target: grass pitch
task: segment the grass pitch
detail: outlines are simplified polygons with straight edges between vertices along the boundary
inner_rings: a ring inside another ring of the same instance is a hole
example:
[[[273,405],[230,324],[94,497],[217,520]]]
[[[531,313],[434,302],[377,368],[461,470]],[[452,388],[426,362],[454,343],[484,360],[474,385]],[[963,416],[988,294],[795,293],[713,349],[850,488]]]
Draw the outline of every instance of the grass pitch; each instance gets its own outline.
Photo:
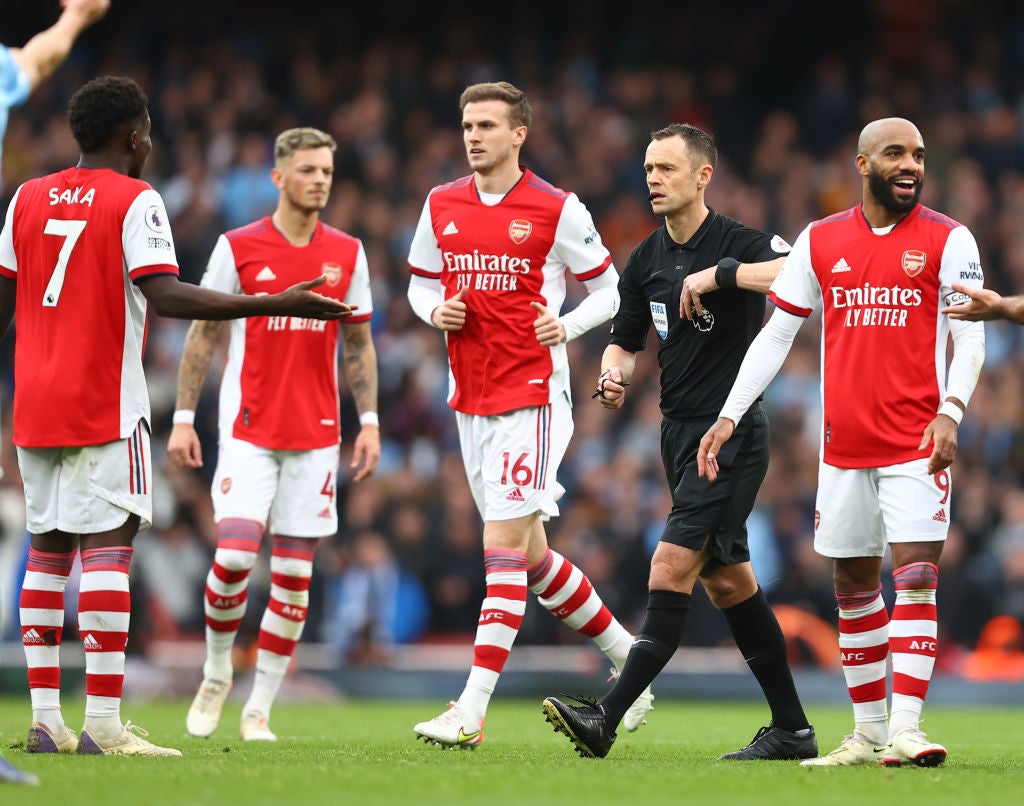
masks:
[[[964,804],[1015,802],[1024,788],[1024,709],[927,707],[926,731],[950,750],[948,762],[941,768],[872,768],[806,769],[793,762],[718,762],[717,756],[745,745],[769,716],[761,704],[657,701],[649,723],[633,734],[622,731],[608,758],[601,760],[580,760],[565,736],[553,732],[536,701],[494,699],[490,708],[485,743],[477,750],[446,750],[414,740],[412,725],[441,711],[444,702],[370,701],[277,705],[272,720],[278,743],[242,743],[236,735],[241,705],[228,701],[219,731],[206,741],[189,737],[183,727],[188,702],[125,703],[124,716],[146,727],[155,743],[181,748],[184,758],[119,758],[31,755],[23,753],[30,712],[27,697],[0,699],[0,749],[9,760],[43,780],[40,789],[0,783],[0,803],[13,805],[35,801],[80,806],[207,804],[250,806],[297,804],[480,804],[487,806],[510,804],[643,804],[889,804],[893,803]],[[823,754],[834,748],[852,725],[849,707],[810,706]],[[83,702],[66,702],[64,714],[73,728],[80,727]]]

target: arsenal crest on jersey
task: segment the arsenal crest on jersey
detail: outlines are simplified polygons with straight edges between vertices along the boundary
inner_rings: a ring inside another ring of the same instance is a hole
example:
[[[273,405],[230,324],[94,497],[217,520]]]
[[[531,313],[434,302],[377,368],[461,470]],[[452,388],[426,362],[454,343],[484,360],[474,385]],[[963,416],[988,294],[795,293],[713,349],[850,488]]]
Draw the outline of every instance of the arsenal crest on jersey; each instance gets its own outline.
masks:
[[[902,260],[902,267],[908,277],[913,278],[917,276],[925,268],[927,257],[924,251],[918,250],[908,250],[903,253]]]
[[[339,264],[331,262],[325,262],[322,266],[322,274],[326,276],[326,283],[332,286],[336,286],[340,282],[341,276],[341,267]]]
[[[514,219],[509,226],[509,234],[514,243],[518,245],[524,243],[530,236],[532,232],[532,223],[528,221],[520,219]]]
[[[227,494],[230,490],[232,485],[232,481],[230,477],[226,477],[221,480],[220,486],[221,494]]]

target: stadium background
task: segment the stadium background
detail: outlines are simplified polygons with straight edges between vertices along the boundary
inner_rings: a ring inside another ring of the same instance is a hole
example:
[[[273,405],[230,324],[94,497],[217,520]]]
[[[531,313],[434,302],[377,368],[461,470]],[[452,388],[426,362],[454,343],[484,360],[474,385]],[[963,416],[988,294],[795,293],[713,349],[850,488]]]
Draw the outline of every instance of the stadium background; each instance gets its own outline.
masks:
[[[421,669],[445,655],[443,646],[469,644],[484,590],[478,519],[465,485],[452,414],[445,404],[447,377],[442,338],[413,317],[405,298],[407,248],[423,199],[432,186],[467,173],[459,131],[458,94],[468,82],[509,79],[529,92],[536,116],[523,152],[526,165],[585,201],[620,268],[633,245],[657,225],[646,202],[641,161],[650,130],[678,120],[711,130],[723,154],[707,200],[721,212],[793,240],[808,221],[857,203],[861,185],[852,167],[857,133],[866,120],[891,114],[909,117],[921,127],[929,152],[924,201],[971,227],[980,245],[988,285],[1006,294],[1024,291],[1024,11],[1016,4],[884,0],[846,5],[842,20],[807,1],[613,9],[600,4],[523,2],[502,10],[388,1],[351,7],[312,1],[283,11],[281,3],[181,1],[159,7],[115,1],[110,15],[80,40],[69,62],[12,116],[4,148],[2,209],[21,180],[73,164],[79,155],[63,118],[68,97],[86,79],[103,73],[129,74],[149,93],[155,150],[145,176],[166,198],[184,279],[198,281],[217,234],[271,211],[277,196],[268,179],[273,136],[290,125],[314,125],[330,131],[340,144],[334,190],[323,220],[365,239],[373,279],[384,454],[377,477],[357,488],[341,485],[342,528],[319,552],[304,645],[321,668],[388,670],[412,656]],[[949,540],[942,563],[939,597],[941,675],[977,679],[1024,680],[1024,355],[1020,327],[989,323],[987,364],[960,433]],[[654,351],[643,354],[628,409],[613,416],[588,401],[606,333],[603,327],[572,344],[577,429],[559,478],[568,491],[562,516],[550,525],[551,543],[583,567],[620,619],[635,628],[643,614],[648,557],[669,506],[657,449],[658,395]],[[758,575],[790,636],[796,663],[835,670],[830,566],[811,549],[818,424],[818,332],[812,320],[765,398],[774,431],[771,467],[750,525]],[[200,474],[163,470],[156,480],[156,526],[136,540],[132,650],[140,663],[193,656],[202,631],[202,588],[215,540],[206,490],[216,455],[216,366],[196,417],[208,465]],[[11,336],[0,345],[4,477],[0,484],[0,633],[3,664],[18,668],[16,594],[25,541],[17,467],[10,441]],[[174,402],[176,371],[187,323],[154,319],[146,360],[154,414],[154,461],[160,466]],[[700,648],[709,667],[730,665],[726,623],[701,596],[683,645]],[[517,645],[535,645],[538,668],[582,644],[532,604]],[[0,11],[1,40],[15,46],[54,19],[56,3],[5,4]],[[243,636],[254,638],[268,583],[265,564],[255,578]],[[343,398],[343,434],[358,428],[351,399]]]

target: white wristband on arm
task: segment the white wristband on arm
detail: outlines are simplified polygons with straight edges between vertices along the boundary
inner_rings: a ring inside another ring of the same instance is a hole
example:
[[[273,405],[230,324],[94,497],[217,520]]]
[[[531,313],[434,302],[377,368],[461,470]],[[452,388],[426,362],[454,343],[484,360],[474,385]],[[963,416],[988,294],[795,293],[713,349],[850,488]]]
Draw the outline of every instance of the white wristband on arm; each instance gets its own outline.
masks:
[[[173,413],[172,422],[174,425],[181,424],[194,425],[195,415],[195,411],[191,410],[177,410]]]
[[[379,427],[379,417],[377,412],[366,412],[361,414],[359,420],[362,426],[370,425]]]
[[[942,403],[939,408],[937,414],[942,414],[947,416],[954,420],[958,427],[962,421],[965,412],[957,405],[947,400]]]

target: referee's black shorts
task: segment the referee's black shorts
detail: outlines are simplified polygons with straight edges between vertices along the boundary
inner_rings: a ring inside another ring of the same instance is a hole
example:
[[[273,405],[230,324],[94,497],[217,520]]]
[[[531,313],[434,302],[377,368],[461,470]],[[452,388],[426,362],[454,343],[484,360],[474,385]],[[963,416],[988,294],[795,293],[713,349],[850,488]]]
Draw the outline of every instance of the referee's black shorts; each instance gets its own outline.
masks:
[[[707,541],[711,557],[702,574],[720,566],[750,561],[746,523],[767,470],[769,459],[769,430],[767,417],[759,404],[755,404],[739,421],[730,440],[723,445],[718,454],[719,475],[713,483],[699,476],[696,459],[700,440],[717,418],[682,421],[663,419],[661,435],[662,456],[674,502],[661,537],[662,541],[700,551]]]

